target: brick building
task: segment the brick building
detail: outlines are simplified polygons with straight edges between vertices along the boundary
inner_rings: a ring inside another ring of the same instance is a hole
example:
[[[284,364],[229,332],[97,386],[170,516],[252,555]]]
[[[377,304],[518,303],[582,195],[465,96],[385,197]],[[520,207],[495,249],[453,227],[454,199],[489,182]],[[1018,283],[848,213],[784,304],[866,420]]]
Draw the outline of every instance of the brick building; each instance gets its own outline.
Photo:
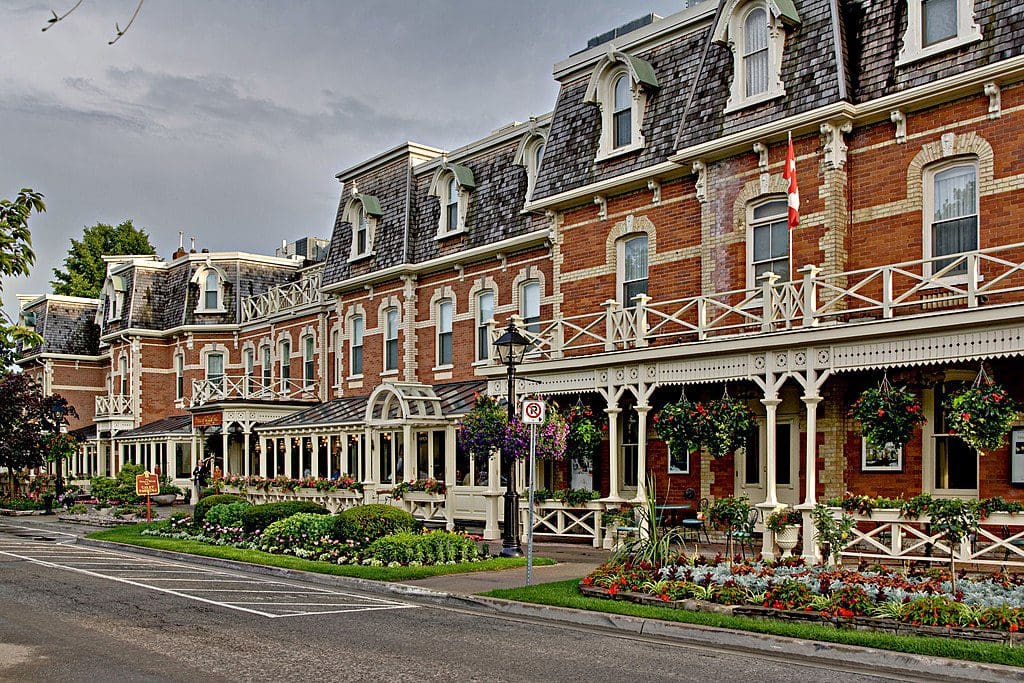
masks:
[[[111,444],[110,468],[150,422],[192,412],[194,422],[174,427],[196,455],[219,432],[227,470],[261,475],[352,472],[381,492],[397,479],[437,476],[449,482],[452,515],[485,520],[488,534],[497,532],[499,483],[495,463],[458,452],[454,429],[474,390],[504,394],[502,371],[489,357],[490,323],[520,314],[535,344],[522,370],[529,390],[565,402],[583,401],[609,415],[609,437],[591,473],[549,467],[538,474],[548,486],[591,482],[603,500],[571,518],[568,533],[600,537],[599,509],[642,497],[646,475],[655,474],[660,497],[672,500],[745,494],[767,510],[781,503],[809,507],[818,497],[853,493],[1021,498],[1009,448],[981,456],[945,431],[941,397],[984,368],[1019,397],[1024,331],[1020,324],[1024,247],[1017,209],[1024,186],[1024,16],[1005,0],[725,0],[697,3],[667,18],[649,17],[600,37],[553,68],[561,89],[551,115],[507,127],[451,153],[408,142],[339,174],[344,189],[325,260],[180,253],[173,261],[126,259],[110,263],[109,298],[125,297],[132,324],[100,325],[98,354],[85,360],[35,354],[25,364],[40,371],[72,360],[104,368],[112,381],[95,402],[122,412],[97,412],[98,442]],[[760,432],[732,456],[712,460],[706,453],[670,454],[652,432],[651,415],[685,391],[691,397],[730,395],[746,398],[759,416]],[[858,394],[885,375],[920,392],[929,421],[899,453],[870,453],[846,413]],[[787,228],[787,186],[781,170],[792,135],[801,200],[799,226]],[[50,296],[25,306],[41,320],[58,299]],[[194,307],[210,295],[225,311],[201,313]],[[186,388],[175,398],[174,379],[181,374]]]

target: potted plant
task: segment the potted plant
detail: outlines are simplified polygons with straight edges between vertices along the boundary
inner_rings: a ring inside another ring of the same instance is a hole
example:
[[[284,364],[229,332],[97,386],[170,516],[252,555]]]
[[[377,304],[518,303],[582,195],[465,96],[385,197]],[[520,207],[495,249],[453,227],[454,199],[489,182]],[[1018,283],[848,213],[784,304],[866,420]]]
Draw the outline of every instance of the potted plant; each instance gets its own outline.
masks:
[[[584,469],[590,469],[607,427],[606,422],[596,417],[591,407],[578,403],[568,409],[565,415],[565,420],[568,430],[566,435],[565,458]]]
[[[911,438],[916,427],[926,421],[921,405],[915,395],[905,386],[893,387],[885,374],[878,387],[865,390],[853,405],[849,415],[860,423],[862,434],[868,444],[877,449],[902,448]]]
[[[1005,389],[992,381],[982,369],[973,385],[951,393],[944,400],[947,427],[969,445],[983,454],[1001,447],[1005,442],[1005,438],[1017,418],[1018,406],[1009,396]]]
[[[783,552],[781,556],[786,557],[792,555],[792,550],[796,547],[802,522],[802,514],[794,508],[783,508],[775,511],[769,515],[765,523],[765,527],[774,533],[776,542]]]

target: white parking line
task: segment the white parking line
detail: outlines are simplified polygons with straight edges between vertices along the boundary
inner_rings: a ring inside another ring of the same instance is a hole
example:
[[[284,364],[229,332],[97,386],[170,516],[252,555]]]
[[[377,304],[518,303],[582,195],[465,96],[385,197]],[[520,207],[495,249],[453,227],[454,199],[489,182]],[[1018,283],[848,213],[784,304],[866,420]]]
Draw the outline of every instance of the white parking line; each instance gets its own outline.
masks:
[[[46,543],[0,539],[0,555],[27,561],[38,565],[82,574],[269,618],[276,618],[412,608],[412,604],[340,591],[291,584],[280,581],[258,579],[228,572],[145,558],[136,558],[123,553],[101,549],[83,549],[62,541]],[[235,599],[221,600],[200,596],[195,593],[232,593]],[[250,584],[261,588],[210,587],[210,584]],[[194,574],[190,577],[148,576],[150,574]],[[296,610],[289,607],[320,608]],[[0,533],[6,529],[0,524]],[[188,583],[200,585],[189,587]]]

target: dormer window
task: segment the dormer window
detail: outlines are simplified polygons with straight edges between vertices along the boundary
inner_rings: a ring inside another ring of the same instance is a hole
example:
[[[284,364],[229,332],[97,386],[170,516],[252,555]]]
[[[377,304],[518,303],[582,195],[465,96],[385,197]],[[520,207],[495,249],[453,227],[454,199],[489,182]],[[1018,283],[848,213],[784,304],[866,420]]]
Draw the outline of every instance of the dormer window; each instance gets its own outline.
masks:
[[[537,131],[530,131],[520,142],[514,160],[514,164],[525,167],[527,176],[527,186],[526,197],[527,201],[532,197],[539,173],[540,166],[543,158],[546,140],[543,134]]]
[[[444,162],[435,175],[429,189],[429,194],[438,198],[440,205],[440,215],[438,223],[437,238],[443,238],[464,232],[466,228],[466,220],[471,192],[475,187],[475,181],[472,170],[465,166]]]
[[[378,221],[382,215],[380,203],[375,196],[365,194],[355,193],[349,201],[343,215],[343,220],[349,222],[352,227],[352,241],[350,255],[350,260],[356,260],[370,256],[373,252],[373,247]]]
[[[225,284],[228,276],[218,267],[208,262],[198,269],[191,280],[199,289],[199,294],[195,312],[201,314],[219,314],[226,313],[225,304]]]
[[[104,285],[103,292],[103,305],[102,320],[105,322],[111,322],[119,320],[122,316],[122,310],[125,298],[126,284],[125,280],[123,276],[111,275],[107,279]]]
[[[969,44],[982,39],[980,27],[975,21],[974,0],[907,0],[907,26],[902,45],[897,61],[897,66],[907,64]]]
[[[592,74],[585,97],[586,102],[596,104],[601,110],[601,133],[597,157],[598,161],[644,148],[645,142],[642,127],[649,97],[659,86],[653,67],[645,60],[620,52],[611,51],[599,62]]]
[[[797,27],[800,21],[792,2],[780,0],[727,0],[713,35],[714,42],[728,47],[733,55],[733,74],[730,96],[726,104],[725,114],[777,99],[787,94],[782,79],[782,67],[787,27]]]

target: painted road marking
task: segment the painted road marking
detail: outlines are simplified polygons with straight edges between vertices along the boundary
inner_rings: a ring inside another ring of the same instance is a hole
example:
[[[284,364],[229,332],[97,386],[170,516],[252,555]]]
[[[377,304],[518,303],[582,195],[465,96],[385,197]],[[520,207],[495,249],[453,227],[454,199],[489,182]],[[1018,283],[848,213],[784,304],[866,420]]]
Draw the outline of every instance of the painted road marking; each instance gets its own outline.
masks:
[[[324,588],[296,585],[283,581],[262,579],[229,572],[146,558],[136,558],[126,553],[75,546],[65,541],[45,543],[0,537],[0,555],[15,558],[43,566],[82,574],[269,618],[276,618],[411,608],[412,604]],[[230,584],[249,584],[252,588],[232,588]],[[181,574],[185,576],[149,576],[149,574]],[[10,529],[0,524],[0,532]]]

